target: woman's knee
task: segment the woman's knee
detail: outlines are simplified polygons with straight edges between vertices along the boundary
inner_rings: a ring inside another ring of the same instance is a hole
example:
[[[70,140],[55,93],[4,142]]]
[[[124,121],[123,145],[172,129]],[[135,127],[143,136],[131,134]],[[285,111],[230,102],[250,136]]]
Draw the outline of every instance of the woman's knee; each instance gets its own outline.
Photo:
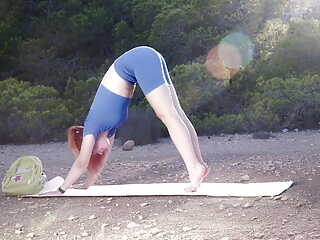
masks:
[[[177,111],[176,109],[169,109],[171,110],[161,111],[156,112],[157,117],[167,126],[171,124],[178,123],[182,121],[181,117]]]

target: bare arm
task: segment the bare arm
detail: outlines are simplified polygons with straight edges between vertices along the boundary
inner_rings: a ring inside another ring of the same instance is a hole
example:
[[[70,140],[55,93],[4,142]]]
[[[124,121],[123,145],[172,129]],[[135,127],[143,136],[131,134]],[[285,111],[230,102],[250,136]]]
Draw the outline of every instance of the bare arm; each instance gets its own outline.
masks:
[[[99,161],[99,162],[100,163],[92,167],[89,162],[88,170],[87,173],[88,173],[87,178],[85,182],[80,188],[88,188],[94,184],[97,180],[99,175],[105,166],[106,163],[110,155],[114,141],[114,136],[110,137],[112,138],[106,138],[107,142],[107,148],[105,152],[102,157],[104,158]]]
[[[72,166],[64,182],[61,187],[61,188],[65,190],[69,188],[73,183],[77,181],[80,176],[85,172],[89,163],[92,152],[95,142],[93,135],[86,135],[83,139],[79,156],[77,157]]]

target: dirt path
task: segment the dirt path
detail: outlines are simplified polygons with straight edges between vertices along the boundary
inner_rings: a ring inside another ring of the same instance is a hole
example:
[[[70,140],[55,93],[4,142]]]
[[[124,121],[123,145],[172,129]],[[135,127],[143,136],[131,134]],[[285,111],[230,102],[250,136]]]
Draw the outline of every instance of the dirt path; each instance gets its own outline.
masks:
[[[1,192],[0,199],[1,212],[0,219],[0,239],[106,239],[110,240],[141,239],[196,240],[247,240],[251,239],[282,240],[299,240],[320,239],[320,131],[277,133],[275,138],[264,140],[253,139],[250,135],[231,135],[220,137],[200,137],[200,143],[204,158],[212,168],[206,182],[239,182],[242,175],[250,175],[250,182],[293,180],[296,184],[278,198],[224,198],[202,197],[134,197],[24,199],[4,196]],[[107,167],[98,183],[111,184],[170,182],[187,182],[186,170],[183,163],[169,139],[162,139],[158,144],[135,147],[133,151],[123,152],[120,147],[116,146]],[[32,154],[40,157],[44,164],[49,178],[59,175],[65,176],[73,160],[66,143],[51,143],[40,145],[0,145],[0,174],[1,180],[9,164],[19,156]]]

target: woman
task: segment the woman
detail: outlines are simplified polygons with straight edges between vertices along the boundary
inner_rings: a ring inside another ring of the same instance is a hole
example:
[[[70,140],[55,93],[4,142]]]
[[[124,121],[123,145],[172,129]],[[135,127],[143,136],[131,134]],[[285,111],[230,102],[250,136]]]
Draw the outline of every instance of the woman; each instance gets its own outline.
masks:
[[[114,139],[116,129],[127,119],[127,114],[128,106],[133,95],[136,84],[139,84],[146,98],[157,115],[168,129],[171,138],[182,157],[186,165],[189,175],[191,185],[184,190],[190,192],[196,191],[200,184],[207,175],[208,171],[207,165],[203,162],[199,147],[197,135],[191,123],[180,106],[176,93],[171,81],[164,58],[155,50],[149,47],[141,46],[130,50],[119,57],[109,69],[103,78],[99,87],[84,124],[83,135],[80,152],[75,151],[76,159],[63,184],[58,190],[59,195],[74,184],[83,172],[88,172],[87,181],[81,186],[75,186],[87,188],[95,182],[98,175],[102,170],[107,160],[111,150]],[[101,158],[92,157],[101,155]]]

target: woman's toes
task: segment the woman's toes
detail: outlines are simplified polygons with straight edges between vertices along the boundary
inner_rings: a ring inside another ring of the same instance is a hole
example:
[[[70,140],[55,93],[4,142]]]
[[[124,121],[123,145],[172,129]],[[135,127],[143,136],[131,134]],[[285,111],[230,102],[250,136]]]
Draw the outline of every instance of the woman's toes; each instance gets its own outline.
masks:
[[[187,192],[196,192],[197,190],[197,188],[192,186],[188,186],[190,187],[186,187],[184,190]]]

